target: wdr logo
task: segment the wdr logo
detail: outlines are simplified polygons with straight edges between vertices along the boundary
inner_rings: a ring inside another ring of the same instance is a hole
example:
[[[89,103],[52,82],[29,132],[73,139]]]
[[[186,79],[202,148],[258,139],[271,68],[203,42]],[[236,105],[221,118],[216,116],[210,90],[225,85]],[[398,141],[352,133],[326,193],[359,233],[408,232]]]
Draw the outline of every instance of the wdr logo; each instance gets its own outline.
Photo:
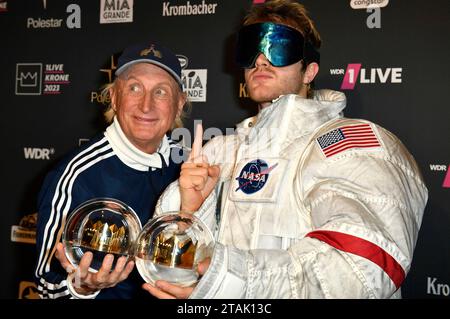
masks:
[[[448,168],[450,165],[448,166],[446,165],[430,164],[430,170],[433,171],[443,172],[447,172],[442,186],[444,188],[450,188],[450,170],[448,170]]]
[[[24,152],[25,159],[38,160],[50,160],[50,155],[54,155],[55,151],[52,147],[51,149],[45,148],[35,148],[25,147],[24,150],[23,148]]]
[[[343,81],[341,85],[341,90],[353,90],[355,86],[358,81],[362,84],[373,84],[378,83],[382,84],[391,83],[395,84],[402,83],[402,76],[403,68],[369,68],[371,69],[362,68],[362,63],[353,63],[348,65],[346,70],[342,69],[330,69],[330,75],[344,75]]]

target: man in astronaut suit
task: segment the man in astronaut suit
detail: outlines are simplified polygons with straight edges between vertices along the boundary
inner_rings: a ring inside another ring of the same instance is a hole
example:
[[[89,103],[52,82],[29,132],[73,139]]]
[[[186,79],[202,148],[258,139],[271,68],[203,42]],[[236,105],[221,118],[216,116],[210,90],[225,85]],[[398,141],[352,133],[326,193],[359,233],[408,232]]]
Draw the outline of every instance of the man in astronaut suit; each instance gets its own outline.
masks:
[[[195,287],[182,288],[164,281],[144,285],[144,289],[161,298],[401,298],[400,287],[409,271],[427,197],[427,191],[416,163],[405,147],[392,133],[369,121],[344,118],[341,114],[347,103],[343,93],[328,90],[312,91],[310,85],[319,70],[320,37],[302,5],[292,1],[276,0],[254,6],[246,18],[238,36],[237,62],[245,68],[245,77],[249,94],[261,107],[259,114],[239,124],[235,135],[213,138],[201,151],[197,136],[189,161],[183,165],[179,181],[171,184],[159,200],[156,213],[181,209],[195,213],[214,231],[217,240],[212,258],[199,265],[199,272],[204,275]]]

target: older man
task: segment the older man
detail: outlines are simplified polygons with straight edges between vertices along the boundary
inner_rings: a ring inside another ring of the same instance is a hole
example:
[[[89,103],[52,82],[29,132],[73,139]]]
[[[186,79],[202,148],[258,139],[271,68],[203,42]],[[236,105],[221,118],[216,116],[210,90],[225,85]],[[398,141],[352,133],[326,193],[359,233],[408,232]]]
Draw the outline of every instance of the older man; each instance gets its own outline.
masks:
[[[167,132],[182,123],[181,118],[187,99],[182,90],[181,69],[178,59],[169,49],[152,42],[126,48],[118,61],[115,81],[108,89],[112,102],[104,115],[110,124],[105,132],[63,160],[46,178],[39,196],[37,242],[38,260],[35,274],[40,298],[131,298],[143,290],[139,288],[142,281],[136,271],[132,272],[135,264],[124,257],[117,259],[115,267],[111,272],[114,257],[110,255],[106,256],[100,269],[95,273],[88,271],[93,257],[90,252],[84,254],[79,266],[77,281],[65,271],[73,268],[66,258],[61,240],[61,234],[68,216],[76,207],[90,199],[104,197],[118,199],[131,207],[139,216],[141,223],[145,223],[152,215],[157,198],[169,183],[178,177],[181,165],[173,161],[170,156],[172,148],[180,148],[168,137]]]

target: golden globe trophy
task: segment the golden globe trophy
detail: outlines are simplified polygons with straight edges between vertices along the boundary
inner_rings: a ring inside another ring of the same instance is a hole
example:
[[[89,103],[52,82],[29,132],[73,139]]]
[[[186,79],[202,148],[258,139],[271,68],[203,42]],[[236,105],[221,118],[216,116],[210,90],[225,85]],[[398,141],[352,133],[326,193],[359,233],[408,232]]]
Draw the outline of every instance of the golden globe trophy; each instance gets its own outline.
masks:
[[[214,244],[214,239],[212,234],[208,227],[199,219],[190,213],[180,212],[169,212],[152,219],[144,226],[136,241],[135,256],[135,260],[138,271],[142,277],[146,282],[154,284],[156,280],[164,280],[184,287],[189,286],[197,282],[199,278],[197,267],[198,263],[208,257],[211,257]]]
[[[114,255],[113,269],[118,258],[122,256],[130,257],[133,254],[134,244],[142,228],[141,223],[137,215],[132,208],[119,200],[108,198],[95,198],[84,203],[74,209],[67,221],[62,236],[66,256],[73,266],[77,267],[84,253],[89,251],[93,253],[93,259],[90,266],[90,270],[95,272],[101,267],[104,257],[108,254]]]

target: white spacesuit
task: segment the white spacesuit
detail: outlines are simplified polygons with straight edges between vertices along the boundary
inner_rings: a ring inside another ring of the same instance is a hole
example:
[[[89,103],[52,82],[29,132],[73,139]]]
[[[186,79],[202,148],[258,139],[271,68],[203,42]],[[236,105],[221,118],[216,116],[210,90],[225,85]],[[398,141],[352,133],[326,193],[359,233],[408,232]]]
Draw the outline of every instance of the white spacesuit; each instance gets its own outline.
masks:
[[[296,95],[281,96],[256,116],[242,122],[234,135],[216,137],[206,144],[203,151],[211,164],[217,164],[221,167],[220,179],[215,189],[196,213],[215,233],[217,242],[209,269],[193,291],[191,298],[400,298],[400,286],[409,270],[428,194],[415,160],[393,134],[368,121],[343,118],[341,112],[346,104],[345,94],[336,91],[322,90],[315,92],[315,99],[306,99]],[[157,205],[156,214],[180,209],[178,181],[168,187]]]

